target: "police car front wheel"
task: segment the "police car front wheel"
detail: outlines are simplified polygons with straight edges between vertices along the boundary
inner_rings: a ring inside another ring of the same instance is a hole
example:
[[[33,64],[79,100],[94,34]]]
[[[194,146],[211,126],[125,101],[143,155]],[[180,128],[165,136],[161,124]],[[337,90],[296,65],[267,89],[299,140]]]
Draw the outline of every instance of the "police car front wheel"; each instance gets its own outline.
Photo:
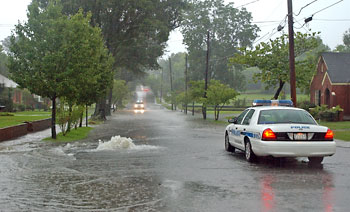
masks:
[[[227,133],[225,133],[225,150],[229,152],[234,152],[235,151],[235,147],[232,146],[229,142],[229,137]]]

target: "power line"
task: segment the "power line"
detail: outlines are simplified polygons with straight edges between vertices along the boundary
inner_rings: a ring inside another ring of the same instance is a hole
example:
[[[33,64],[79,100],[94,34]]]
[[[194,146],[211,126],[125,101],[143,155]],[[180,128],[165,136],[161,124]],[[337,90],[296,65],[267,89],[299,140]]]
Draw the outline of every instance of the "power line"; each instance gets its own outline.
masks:
[[[341,0],[328,6],[312,14],[312,16],[313,16],[318,13],[327,9],[343,1],[344,0]]]
[[[345,21],[344,22],[350,21],[350,19],[314,19],[312,20],[319,21],[332,21],[337,22],[337,21],[341,22]]]
[[[301,11],[308,6],[317,1],[319,0],[315,0],[311,2],[302,7],[299,11],[297,15],[296,13],[296,16],[300,15]]]
[[[250,4],[252,4],[261,0],[254,0],[254,1],[246,3],[246,4],[241,5],[237,7],[234,8],[238,8],[246,6]]]

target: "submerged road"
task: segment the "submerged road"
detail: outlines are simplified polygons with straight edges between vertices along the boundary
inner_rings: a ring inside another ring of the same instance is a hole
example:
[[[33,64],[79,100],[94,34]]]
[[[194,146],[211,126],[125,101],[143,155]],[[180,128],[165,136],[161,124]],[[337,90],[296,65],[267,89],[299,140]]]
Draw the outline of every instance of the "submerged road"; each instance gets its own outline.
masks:
[[[348,211],[350,206],[350,148],[340,144],[334,156],[326,158],[321,167],[309,167],[306,159],[289,159],[282,164],[270,159],[264,159],[257,163],[252,164],[245,161],[243,153],[229,153],[224,150],[224,126],[212,124],[182,113],[170,111],[153,104],[148,104],[143,114],[128,110],[115,113],[109,120],[93,129],[88,139],[68,144],[52,144],[39,140],[49,135],[49,131],[43,132],[0,144],[0,211],[186,211],[209,211]],[[131,141],[122,137],[131,138]]]

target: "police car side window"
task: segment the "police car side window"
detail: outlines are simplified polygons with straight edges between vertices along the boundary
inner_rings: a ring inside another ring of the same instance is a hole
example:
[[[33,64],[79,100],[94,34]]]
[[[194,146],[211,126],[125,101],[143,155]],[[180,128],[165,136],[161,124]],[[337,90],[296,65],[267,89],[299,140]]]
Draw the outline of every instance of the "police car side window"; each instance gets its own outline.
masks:
[[[244,119],[242,125],[249,125],[250,123],[250,121],[255,111],[254,109],[251,109],[247,114]]]
[[[247,113],[249,110],[248,109],[246,110],[240,114],[237,118],[237,124],[241,124],[242,121],[244,117]]]

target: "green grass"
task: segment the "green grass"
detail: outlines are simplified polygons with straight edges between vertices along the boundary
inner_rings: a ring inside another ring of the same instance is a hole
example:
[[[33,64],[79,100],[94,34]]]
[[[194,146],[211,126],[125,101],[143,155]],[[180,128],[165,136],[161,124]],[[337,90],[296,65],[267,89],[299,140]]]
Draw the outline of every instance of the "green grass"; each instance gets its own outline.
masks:
[[[56,140],[49,137],[44,139],[45,141],[62,142],[70,142],[80,140],[87,138],[87,137],[89,133],[93,128],[89,127],[80,127],[82,128],[73,129],[68,133],[67,133],[64,137],[62,133],[57,134],[57,136]]]
[[[220,115],[223,114],[239,114],[243,112],[241,111],[220,111]],[[207,114],[214,114],[214,111],[207,111]]]
[[[350,121],[332,122],[328,122],[322,121],[318,123],[321,125],[326,126],[334,131],[335,139],[337,139],[346,141],[350,141]]]
[[[326,126],[331,129],[334,130],[343,130],[347,129],[350,130],[350,121],[333,122],[328,122],[322,121],[318,123],[321,125]]]
[[[334,131],[334,135],[335,139],[337,139],[345,141],[350,141],[350,131]]]
[[[246,93],[248,94],[243,93],[239,95],[238,95],[236,99],[240,99],[241,100],[246,99],[248,101],[252,101],[256,99],[260,99],[269,100],[273,98],[274,94],[268,94],[250,93]],[[297,101],[299,102],[307,100],[311,99],[310,98],[308,95],[304,94],[297,94]],[[290,94],[286,95],[286,99],[291,99]]]
[[[29,111],[30,112],[27,111],[25,112],[10,113],[14,115],[15,116],[0,116],[0,128],[4,128],[6,127],[18,125],[23,123],[24,122],[28,122],[40,120],[50,118],[51,116],[49,112]]]

